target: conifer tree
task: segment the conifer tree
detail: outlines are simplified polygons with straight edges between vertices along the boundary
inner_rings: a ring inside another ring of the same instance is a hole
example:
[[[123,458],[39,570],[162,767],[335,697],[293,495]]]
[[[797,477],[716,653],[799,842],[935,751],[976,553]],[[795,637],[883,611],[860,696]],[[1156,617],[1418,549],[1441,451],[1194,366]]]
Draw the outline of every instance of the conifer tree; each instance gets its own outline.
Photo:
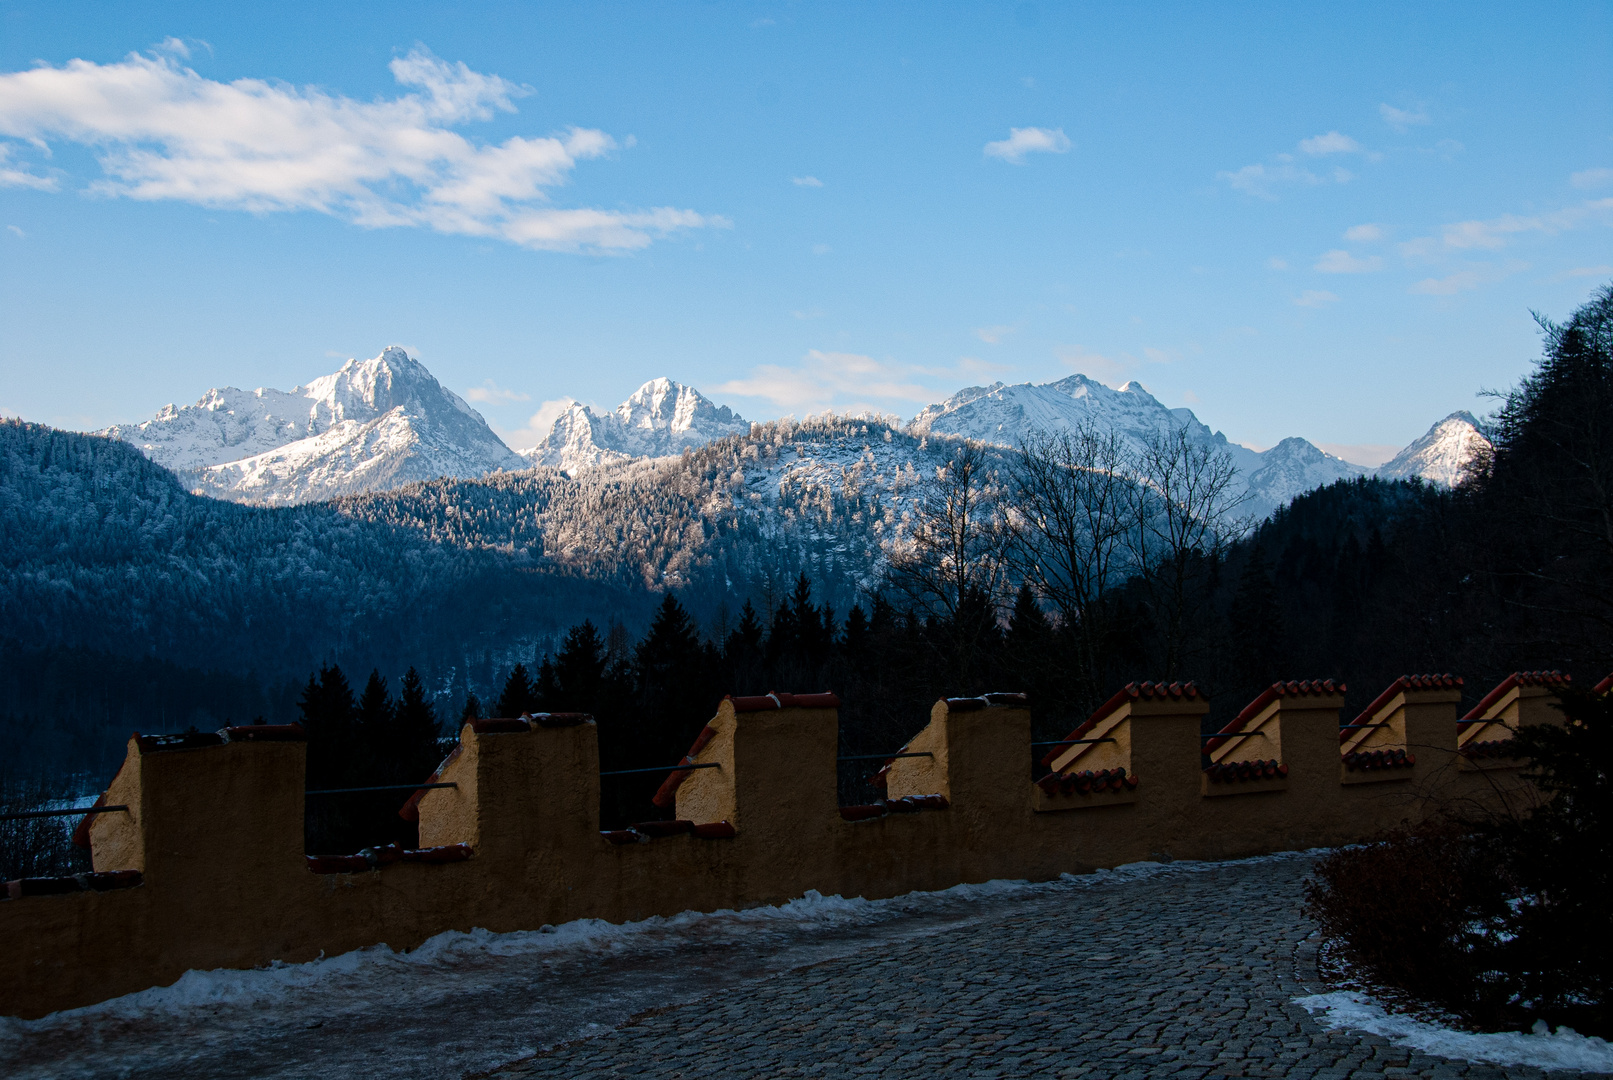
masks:
[[[395,756],[392,745],[395,733],[393,729],[395,710],[386,682],[377,669],[372,670],[358,701],[355,717],[355,745],[352,772],[367,782],[382,783],[391,769]]]
[[[393,744],[396,749],[395,759],[399,762],[402,782],[428,775],[441,757],[438,742],[442,735],[434,706],[428,699],[422,681],[412,665],[400,682],[400,695],[395,711]]]
[[[338,665],[323,666],[317,676],[311,677],[299,703],[300,718],[308,734],[307,775],[309,788],[340,786],[347,782],[352,773],[357,740],[355,731],[356,709],[350,685]]]
[[[553,712],[564,711],[558,704],[560,697],[559,684],[554,663],[546,654],[540,663],[538,675],[533,684],[533,695],[536,710]]]
[[[548,706],[555,711],[598,712],[597,701],[604,687],[606,668],[605,646],[596,627],[589,619],[569,630],[554,661],[554,675],[556,686],[556,699]]]
[[[461,711],[461,722],[482,718],[483,708],[479,698],[474,692],[468,692]]]
[[[502,691],[494,706],[495,716],[508,718],[517,717],[534,710],[535,705],[535,691],[524,665],[518,662],[512,669],[508,676]]]

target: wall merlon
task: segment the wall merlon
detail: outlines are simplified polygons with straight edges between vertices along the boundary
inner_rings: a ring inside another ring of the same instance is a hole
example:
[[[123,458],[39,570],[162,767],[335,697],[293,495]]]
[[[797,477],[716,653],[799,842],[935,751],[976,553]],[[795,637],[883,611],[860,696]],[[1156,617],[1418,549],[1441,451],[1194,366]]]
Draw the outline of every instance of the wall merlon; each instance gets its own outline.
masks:
[[[15,946],[0,953],[0,1013],[34,1016],[173,980],[186,970],[300,961],[379,943],[408,949],[445,930],[514,930],[590,916],[612,921],[784,901],[806,891],[874,897],[1003,877],[1042,879],[1151,857],[1220,858],[1357,841],[1452,797],[1494,801],[1524,783],[1515,774],[1423,768],[1427,754],[1456,759],[1458,682],[1443,676],[1402,678],[1368,708],[1359,730],[1340,725],[1345,687],[1325,680],[1273,684],[1213,739],[1200,735],[1208,700],[1192,683],[1132,683],[1068,736],[1083,742],[1032,755],[1030,704],[1019,694],[938,700],[923,728],[883,768],[887,798],[866,808],[837,805],[838,699],[828,694],[770,694],[725,699],[680,763],[671,763],[655,803],[676,817],[601,833],[597,728],[586,715],[539,715],[467,722],[456,747],[427,782],[456,785],[418,790],[401,811],[419,820],[420,849],[379,848],[312,859],[303,856],[304,750],[300,730],[266,728],[134,740],[102,803],[131,809],[95,816],[82,828],[102,877],[9,884],[0,901],[0,932]],[[1417,776],[1417,785],[1352,782],[1344,753],[1391,753],[1410,745],[1417,767],[1394,770],[1369,762],[1361,774]],[[1496,711],[1547,707],[1556,681],[1521,679],[1489,703]],[[1053,770],[1033,784],[1036,757]]]

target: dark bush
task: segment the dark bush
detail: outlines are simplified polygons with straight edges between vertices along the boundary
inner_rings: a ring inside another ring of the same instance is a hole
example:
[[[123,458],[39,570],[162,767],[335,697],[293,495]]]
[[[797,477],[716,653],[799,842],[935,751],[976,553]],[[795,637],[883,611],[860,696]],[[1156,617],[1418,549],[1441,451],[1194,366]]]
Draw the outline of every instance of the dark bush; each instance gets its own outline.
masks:
[[[1342,956],[1370,980],[1450,1010],[1478,1027],[1527,1029],[1537,1020],[1603,1036],[1613,1035],[1613,786],[1608,775],[1613,756],[1613,696],[1582,693],[1564,694],[1567,725],[1524,727],[1518,735],[1518,753],[1530,762],[1527,774],[1548,798],[1513,815],[1480,821],[1443,818],[1391,832],[1369,844],[1337,850],[1322,860],[1307,887],[1307,910]]]

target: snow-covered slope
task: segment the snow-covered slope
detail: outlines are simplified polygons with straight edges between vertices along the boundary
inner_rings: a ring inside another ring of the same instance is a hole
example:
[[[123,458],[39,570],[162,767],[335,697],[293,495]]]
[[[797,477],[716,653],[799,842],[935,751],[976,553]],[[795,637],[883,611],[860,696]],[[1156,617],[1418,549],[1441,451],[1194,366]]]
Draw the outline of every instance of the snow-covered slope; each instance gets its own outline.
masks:
[[[1260,465],[1246,478],[1251,501],[1261,507],[1275,508],[1285,505],[1298,495],[1341,479],[1365,475],[1371,470],[1326,453],[1303,438],[1291,437],[1256,455]]]
[[[192,406],[167,406],[150,421],[106,429],[103,434],[135,444],[154,461],[174,470],[192,490],[217,497],[274,504],[295,503],[387,488],[438,477],[470,478],[498,469],[523,469],[528,464],[501,442],[480,415],[401,348],[393,346],[367,361],[350,360],[338,371],[290,391],[214,389]]]
[[[1467,411],[1458,411],[1435,424],[1426,434],[1413,442],[1375,472],[1377,476],[1388,479],[1407,479],[1415,476],[1443,486],[1453,486],[1460,482],[1464,468],[1474,457],[1490,449],[1490,441],[1483,433],[1477,420]]]
[[[1245,510],[1262,516],[1291,500],[1294,496],[1344,477],[1363,475],[1367,470],[1321,451],[1304,439],[1290,437],[1264,453],[1231,442],[1202,423],[1188,408],[1168,409],[1135,381],[1115,390],[1080,373],[1052,383],[971,387],[921,411],[909,427],[917,434],[944,434],[1012,446],[1034,431],[1070,429],[1086,421],[1117,432],[1136,450],[1154,433],[1173,427],[1185,427],[1194,440],[1227,452],[1240,472],[1249,497]]]
[[[600,415],[575,401],[556,419],[545,441],[520,453],[529,462],[573,471],[612,462],[669,456],[728,435],[748,433],[751,424],[725,407],[717,406],[693,388],[662,377],[644,384],[614,411]]]

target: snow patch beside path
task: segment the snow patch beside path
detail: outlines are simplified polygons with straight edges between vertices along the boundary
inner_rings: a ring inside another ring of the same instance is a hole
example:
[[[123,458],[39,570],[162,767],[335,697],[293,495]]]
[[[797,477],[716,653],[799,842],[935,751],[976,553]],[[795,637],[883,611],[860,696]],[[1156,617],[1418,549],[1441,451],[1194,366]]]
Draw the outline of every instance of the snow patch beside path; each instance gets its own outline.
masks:
[[[1388,1039],[1396,1045],[1447,1058],[1505,1066],[1524,1066],[1545,1069],[1571,1069],[1589,1072],[1613,1073],[1613,1045],[1598,1037],[1583,1036],[1564,1026],[1552,1033],[1543,1021],[1537,1021],[1533,1032],[1472,1033],[1439,1027],[1404,1015],[1391,1014],[1366,995],[1351,990],[1295,998],[1295,1003],[1322,1015],[1319,1019],[1327,1028],[1362,1030]]]
[[[776,928],[815,934],[844,928],[873,926],[899,918],[964,909],[984,901],[1030,896],[1055,890],[1145,876],[1169,869],[1156,863],[1139,863],[1077,877],[1068,874],[1049,882],[997,880],[878,900],[824,896],[814,890],[782,905],[659,916],[620,925],[588,918],[538,930],[495,933],[481,928],[439,933],[411,951],[394,951],[384,943],[302,963],[275,962],[256,969],[189,970],[173,983],[29,1021],[0,1016],[0,1040],[71,1024],[110,1019],[130,1021],[226,1006],[260,1007],[305,1002],[310,991],[343,996],[388,985],[398,976],[410,973],[416,978],[451,971],[464,976],[504,958],[575,959],[642,951],[655,952],[696,935],[704,939],[732,940]],[[1200,864],[1177,863],[1173,868],[1187,869]]]

